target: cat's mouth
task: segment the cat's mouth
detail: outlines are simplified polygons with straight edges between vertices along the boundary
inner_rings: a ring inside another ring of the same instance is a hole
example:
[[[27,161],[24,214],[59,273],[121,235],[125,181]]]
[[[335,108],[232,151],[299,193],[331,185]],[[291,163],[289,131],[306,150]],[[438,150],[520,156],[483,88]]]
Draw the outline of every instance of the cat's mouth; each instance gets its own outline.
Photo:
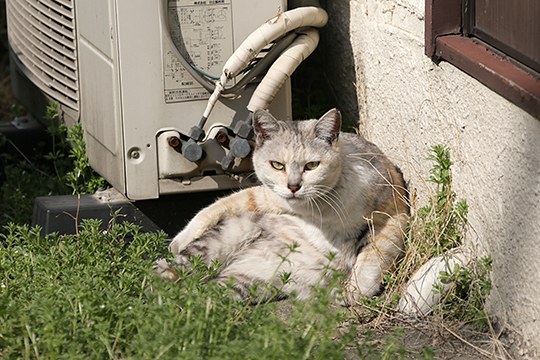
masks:
[[[283,189],[277,190],[279,189],[274,189],[275,193],[288,202],[293,204],[302,202],[306,200],[307,199],[306,194],[302,191],[299,192],[285,191]]]
[[[294,203],[296,203],[305,200],[305,196],[301,194],[294,193],[290,193],[285,197],[287,201]]]

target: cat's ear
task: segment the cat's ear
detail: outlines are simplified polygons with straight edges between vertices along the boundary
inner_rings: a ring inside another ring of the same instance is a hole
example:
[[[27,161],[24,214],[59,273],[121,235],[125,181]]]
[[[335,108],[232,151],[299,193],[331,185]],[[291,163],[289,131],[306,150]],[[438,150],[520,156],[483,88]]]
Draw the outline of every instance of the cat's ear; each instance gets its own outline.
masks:
[[[278,132],[279,128],[279,121],[273,117],[270,113],[261,109],[257,109],[253,114],[253,127],[255,135],[256,141],[257,146],[261,146],[264,142],[266,140],[270,139],[274,134]]]
[[[336,142],[339,136],[340,131],[341,127],[341,115],[339,110],[335,109],[330,110],[319,119],[315,125],[315,131],[316,137],[321,139],[331,145]]]

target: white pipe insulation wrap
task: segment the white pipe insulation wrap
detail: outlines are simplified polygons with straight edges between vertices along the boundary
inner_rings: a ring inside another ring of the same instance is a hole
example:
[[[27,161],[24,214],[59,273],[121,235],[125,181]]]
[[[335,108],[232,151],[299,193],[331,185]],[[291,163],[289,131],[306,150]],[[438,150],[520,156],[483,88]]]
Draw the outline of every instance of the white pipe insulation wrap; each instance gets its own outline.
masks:
[[[295,29],[302,27],[323,27],[328,22],[328,15],[324,9],[317,7],[301,7],[281,13],[268,21],[248,36],[228,60],[223,67],[223,72],[229,79],[236,76],[263,48],[281,36]]]
[[[210,97],[208,100],[207,105],[204,111],[203,116],[204,118],[208,118],[215,104],[221,95],[224,89],[223,85],[222,85],[221,81],[216,81],[215,86],[215,88]]]
[[[249,111],[253,112],[258,109],[267,109],[277,93],[285,82],[302,62],[312,53],[317,46],[319,41],[319,37],[318,30],[314,29],[307,29],[304,33],[300,35],[294,40],[292,44],[287,47],[280,56],[269,69],[267,73],[258,86],[253,94],[247,107]]]

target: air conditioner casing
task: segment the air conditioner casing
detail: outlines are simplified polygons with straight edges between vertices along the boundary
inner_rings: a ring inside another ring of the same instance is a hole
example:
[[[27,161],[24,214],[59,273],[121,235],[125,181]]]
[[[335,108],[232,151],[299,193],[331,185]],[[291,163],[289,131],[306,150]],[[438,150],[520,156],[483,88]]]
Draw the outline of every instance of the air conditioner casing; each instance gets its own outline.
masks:
[[[220,98],[204,126],[206,136],[202,143],[206,154],[202,160],[194,163],[186,160],[178,150],[169,145],[168,140],[171,136],[186,140],[191,127],[199,122],[210,94],[197,85],[174,56],[164,36],[166,27],[160,15],[162,0],[7,0],[8,34],[15,64],[47,97],[58,101],[68,114],[83,124],[88,157],[92,167],[117,189],[132,200],[157,198],[165,194],[236,188],[241,185],[252,170],[249,158],[238,160],[230,171],[223,171],[218,160],[227,153],[227,146],[217,142],[215,138],[218,132],[226,133],[233,140],[232,132],[237,122],[245,120],[249,113],[246,107],[255,86],[250,86],[237,98]],[[181,41],[192,61],[205,71],[219,76],[224,62],[249,34],[266,21],[286,9],[286,0],[209,0],[203,1],[169,0],[167,8],[173,38]],[[288,80],[272,103],[270,109],[278,118],[291,119],[291,92]]]

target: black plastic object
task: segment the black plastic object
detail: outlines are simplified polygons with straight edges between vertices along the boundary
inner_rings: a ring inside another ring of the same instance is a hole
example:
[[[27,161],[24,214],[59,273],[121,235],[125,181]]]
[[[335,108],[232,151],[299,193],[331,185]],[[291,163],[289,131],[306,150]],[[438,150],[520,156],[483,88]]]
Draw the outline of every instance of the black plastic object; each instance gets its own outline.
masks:
[[[149,232],[161,230],[158,226],[128,200],[121,195],[117,195],[112,198],[108,196],[92,195],[62,195],[58,196],[51,196],[39,197],[35,199],[32,225],[40,225],[42,235],[54,232],[62,234],[72,234],[76,233],[77,225],[81,223],[84,219],[98,219],[102,222],[101,227],[104,231],[111,221],[121,222],[128,221],[141,226],[143,231]]]

